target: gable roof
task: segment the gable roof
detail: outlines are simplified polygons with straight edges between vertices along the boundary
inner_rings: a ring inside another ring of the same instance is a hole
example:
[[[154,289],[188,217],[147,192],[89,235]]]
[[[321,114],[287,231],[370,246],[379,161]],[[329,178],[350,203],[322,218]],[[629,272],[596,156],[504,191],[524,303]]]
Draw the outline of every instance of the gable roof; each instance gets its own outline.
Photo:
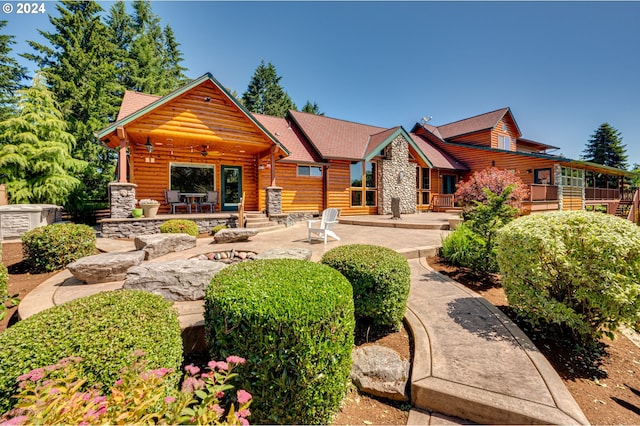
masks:
[[[468,167],[458,161],[450,155],[429,142],[427,138],[415,133],[410,133],[411,138],[417,143],[419,149],[430,161],[432,167],[434,168],[464,171],[469,171]]]
[[[285,118],[271,116],[253,113],[253,115],[260,121],[262,125],[270,131],[289,151],[290,155],[281,160],[285,162],[321,163],[323,160],[313,147],[300,131]]]
[[[508,107],[507,107],[454,122],[436,127],[440,134],[439,137],[442,139],[450,139],[459,136],[477,132],[494,128],[498,123],[501,120],[507,115],[515,125],[519,135],[521,135],[520,130]]]
[[[121,105],[116,121],[119,121],[140,110],[146,107],[161,98],[158,96],[152,95],[126,90]]]
[[[275,145],[288,155],[289,153],[271,133],[234,97],[214,78],[212,74],[207,73],[202,76],[190,82],[167,95],[162,97],[155,97],[149,94],[145,100],[140,96],[130,94],[126,99],[126,104],[120,118],[105,128],[95,133],[96,137],[101,140],[105,138],[116,131],[118,127],[124,126],[168,103],[206,82],[212,83],[237,109],[242,114],[252,123]],[[123,96],[123,104],[125,99]]]

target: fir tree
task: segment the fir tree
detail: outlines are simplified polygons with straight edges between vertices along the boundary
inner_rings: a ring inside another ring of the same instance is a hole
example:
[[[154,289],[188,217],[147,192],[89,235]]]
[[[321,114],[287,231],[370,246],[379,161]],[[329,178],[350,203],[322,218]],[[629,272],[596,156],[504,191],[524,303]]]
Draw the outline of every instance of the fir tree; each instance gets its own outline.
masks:
[[[7,119],[15,112],[15,100],[17,91],[23,87],[21,82],[26,76],[26,68],[19,65],[17,61],[10,56],[11,45],[15,43],[14,36],[6,35],[1,33],[2,29],[6,26],[7,20],[0,20],[0,121]]]
[[[188,79],[184,73],[187,69],[181,65],[183,58],[182,53],[179,49],[180,44],[176,40],[175,35],[171,27],[168,25],[164,27],[165,54],[165,59],[163,65],[163,81],[165,81],[167,85],[165,90],[170,91],[187,82]]]
[[[270,62],[265,66],[264,59],[256,69],[247,89],[242,97],[243,104],[249,111],[267,115],[282,117],[286,115],[288,110],[296,110],[297,108],[287,93],[279,83],[282,77],[278,76],[274,65]]]
[[[303,108],[302,107],[302,112],[304,112],[312,114],[324,116],[324,115],[325,114],[320,112],[318,104],[315,102],[311,103],[311,101],[307,100],[307,101]]]
[[[626,145],[622,144],[622,137],[620,132],[608,123],[602,123],[591,137],[583,153],[586,161],[626,170],[628,166],[627,162]],[[607,177],[603,175],[599,174],[595,176],[596,182],[596,186],[604,188],[607,184]],[[608,183],[612,187],[617,187],[617,178],[613,178]]]
[[[80,180],[75,177],[87,164],[83,161],[75,159],[70,155],[75,142],[74,136],[66,131],[66,123],[56,105],[52,94],[47,88],[43,78],[37,76],[33,81],[32,87],[18,92],[18,114],[0,123],[0,180],[6,181],[9,198],[12,203],[48,203],[62,205],[66,203],[73,190],[80,186]]]
[[[118,1],[111,7],[107,21],[107,25],[110,30],[110,41],[115,47],[114,65],[116,69],[117,81],[121,84],[123,88],[128,88],[132,86],[130,71],[133,65],[133,60],[130,56],[131,43],[132,43],[135,33],[133,29],[133,18],[127,13],[124,1]]]

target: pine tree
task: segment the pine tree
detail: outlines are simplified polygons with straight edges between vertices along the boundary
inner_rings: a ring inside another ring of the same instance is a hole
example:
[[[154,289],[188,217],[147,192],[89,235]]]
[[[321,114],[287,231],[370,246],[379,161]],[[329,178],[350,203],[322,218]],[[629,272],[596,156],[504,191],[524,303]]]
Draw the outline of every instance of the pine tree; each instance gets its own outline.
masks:
[[[18,114],[0,123],[0,180],[6,181],[9,198],[12,203],[48,203],[62,205],[66,203],[72,191],[80,186],[81,182],[76,176],[87,164],[83,161],[75,159],[70,155],[75,142],[74,136],[66,131],[67,125],[56,105],[52,93],[47,89],[44,79],[38,76],[33,81],[32,87],[18,92]]]
[[[23,88],[21,81],[26,77],[26,68],[19,65],[17,61],[9,55],[12,49],[10,45],[15,44],[14,36],[2,34],[2,30],[7,24],[7,20],[0,20],[0,121],[7,119],[15,112],[15,96],[17,91]]]
[[[320,112],[318,104],[315,102],[311,103],[311,101],[307,100],[307,101],[303,108],[302,107],[302,112],[304,112],[312,114],[324,116],[324,115],[325,114]]]
[[[187,78],[184,73],[187,69],[181,65],[183,58],[182,53],[179,49],[180,44],[176,40],[175,35],[171,27],[168,24],[164,29],[164,40],[165,42],[163,70],[164,77],[161,79],[165,82],[166,86],[165,90],[168,92],[187,82]]]
[[[288,110],[298,110],[289,96],[280,85],[280,81],[282,77],[278,76],[274,65],[270,62],[265,66],[264,59],[256,69],[247,89],[242,97],[243,104],[249,111],[272,116],[283,117],[286,115]]]
[[[133,60],[130,56],[130,51],[135,33],[133,29],[133,18],[127,13],[124,1],[117,1],[111,8],[108,17],[106,18],[107,24],[110,30],[110,42],[115,46],[115,50],[114,64],[116,69],[117,81],[122,85],[123,89],[131,87],[132,83],[130,72],[133,65]]]
[[[626,170],[628,166],[627,162],[626,145],[622,144],[622,137],[620,132],[608,123],[602,123],[591,137],[583,153],[586,161]],[[611,187],[617,187],[617,178],[610,179],[607,184],[607,177],[599,174],[595,176],[597,187],[604,187],[608,184]]]
[[[100,14],[104,11],[95,1],[71,1],[65,0],[56,4],[59,17],[48,17],[54,28],[53,32],[40,32],[48,42],[47,46],[30,40],[29,44],[37,53],[23,55],[36,63],[48,82],[49,87],[58,103],[62,116],[69,123],[68,131],[75,137],[77,144],[73,151],[73,157],[88,161],[89,165],[79,177],[83,184],[72,197],[74,204],[82,204],[84,200],[106,200],[107,183],[112,180],[115,168],[115,156],[95,139],[94,132],[102,128],[112,121],[120,105],[123,89],[117,80],[115,63],[118,53],[114,44],[109,41],[112,37],[109,29],[101,20]]]

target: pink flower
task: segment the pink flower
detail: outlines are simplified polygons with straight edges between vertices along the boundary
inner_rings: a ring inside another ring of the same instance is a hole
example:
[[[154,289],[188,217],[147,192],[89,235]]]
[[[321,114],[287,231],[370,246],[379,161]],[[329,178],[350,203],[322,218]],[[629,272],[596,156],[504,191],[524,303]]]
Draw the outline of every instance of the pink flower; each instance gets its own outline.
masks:
[[[216,412],[219,417],[223,415],[224,414],[224,410],[220,405],[216,404],[211,407],[212,412],[213,411]]]
[[[226,360],[228,363],[235,364],[243,364],[247,361],[243,358],[238,356],[232,355],[228,357],[227,356]]]
[[[218,399],[222,399],[224,397],[225,393],[222,391],[218,391],[216,394],[216,398]]]
[[[227,370],[228,368],[228,366],[226,362],[222,361],[210,361],[208,364],[208,368],[212,370],[217,369],[223,370]]]
[[[249,417],[251,414],[250,410],[249,409],[245,409],[238,412],[239,416],[243,418]]]
[[[199,389],[202,389],[205,385],[204,381],[197,379],[193,377],[188,377],[183,381],[182,388],[182,392],[189,393]]]
[[[172,403],[176,401],[176,398],[174,397],[168,396],[164,398],[164,402],[167,404],[168,404]]]
[[[169,368],[160,368],[151,371],[156,377],[161,378],[170,373],[173,372],[173,369]]]
[[[238,412],[237,412],[233,414],[235,415],[236,419],[240,421],[241,425],[246,426],[244,425],[249,425],[249,423],[245,417],[241,416],[242,415]]]
[[[186,371],[191,375],[193,376],[199,373],[200,372],[200,368],[192,364],[190,365],[185,366],[185,371]]]
[[[244,404],[248,402],[252,399],[252,395],[248,392],[242,389],[237,391],[237,399],[240,404]]]
[[[2,423],[0,423],[1,426],[17,426],[25,424],[27,424],[28,419],[27,416],[19,416],[12,418]]]
[[[123,383],[123,379],[121,378],[117,380],[114,384],[115,387],[116,385],[116,387],[122,384]]]

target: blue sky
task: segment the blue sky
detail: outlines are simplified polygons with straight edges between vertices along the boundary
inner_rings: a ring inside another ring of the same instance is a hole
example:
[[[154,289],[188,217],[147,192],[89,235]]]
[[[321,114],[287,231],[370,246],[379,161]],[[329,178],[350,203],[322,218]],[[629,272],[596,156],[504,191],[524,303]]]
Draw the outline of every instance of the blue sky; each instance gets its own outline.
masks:
[[[153,11],[171,25],[181,46],[189,78],[211,72],[223,85],[242,94],[260,60],[273,63],[282,79],[281,83],[300,109],[307,100],[315,101],[327,116],[384,127],[402,125],[408,130],[424,116],[432,117],[431,124],[439,125],[509,106],[525,137],[562,148],[555,153],[579,159],[588,140],[601,123],[608,122],[622,133],[631,165],[640,161],[640,2],[271,2],[153,1]],[[36,29],[51,30],[47,15],[18,15],[14,12],[0,16],[10,22],[5,31],[16,37],[15,53],[30,50],[24,40],[43,41]],[[56,14],[53,2],[45,2],[48,13]],[[112,2],[100,2],[107,10]]]

